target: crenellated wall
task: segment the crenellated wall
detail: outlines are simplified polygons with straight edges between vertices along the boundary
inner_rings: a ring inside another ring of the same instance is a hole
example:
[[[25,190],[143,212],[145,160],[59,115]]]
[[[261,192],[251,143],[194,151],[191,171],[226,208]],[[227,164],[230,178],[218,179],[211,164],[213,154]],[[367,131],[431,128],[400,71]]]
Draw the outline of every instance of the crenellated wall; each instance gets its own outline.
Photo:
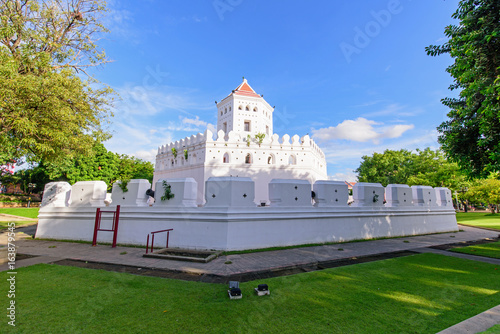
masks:
[[[291,137],[287,134],[280,138],[277,134],[266,136],[260,145],[255,138],[248,139],[239,133],[231,131],[227,134],[220,130],[215,136],[210,130],[206,130],[204,134],[200,133],[163,146],[158,147],[153,184],[158,180],[164,178],[172,178],[193,177],[199,185],[197,201],[200,206],[204,203],[204,185],[207,178],[229,176],[250,177],[256,184],[256,203],[264,202],[269,203],[269,197],[267,185],[274,178],[301,178],[313,183],[317,180],[327,178],[325,154],[308,135],[301,137],[295,135]],[[183,151],[187,149],[187,160]],[[173,147],[176,151],[176,157],[172,152]]]
[[[124,193],[120,187],[113,187],[111,209],[120,203],[121,209],[118,236],[118,243],[144,245],[148,232],[172,228],[170,246],[183,248],[232,250],[294,245],[422,234],[454,231],[458,230],[450,191],[446,188],[416,187],[411,188],[405,185],[390,185],[385,188],[378,184],[358,183],[353,190],[354,205],[347,205],[348,191],[346,186],[336,181],[318,181],[311,185],[307,180],[281,179],[272,180],[268,185],[271,196],[270,206],[261,207],[254,204],[256,185],[250,178],[231,177],[211,178],[205,182],[207,203],[204,207],[197,207],[195,203],[197,184],[193,178],[171,179],[165,180],[174,195],[169,201],[160,199],[165,193],[163,180],[159,180],[155,193],[156,203],[151,206],[145,206],[143,189],[147,180],[132,180],[128,192]],[[68,183],[47,184],[45,204],[40,210],[36,238],[92,240],[96,207],[104,207],[103,184],[99,181],[73,184],[70,195],[72,202],[68,203]],[[111,233],[99,233],[99,242],[111,242]],[[48,197],[60,199],[51,202]]]

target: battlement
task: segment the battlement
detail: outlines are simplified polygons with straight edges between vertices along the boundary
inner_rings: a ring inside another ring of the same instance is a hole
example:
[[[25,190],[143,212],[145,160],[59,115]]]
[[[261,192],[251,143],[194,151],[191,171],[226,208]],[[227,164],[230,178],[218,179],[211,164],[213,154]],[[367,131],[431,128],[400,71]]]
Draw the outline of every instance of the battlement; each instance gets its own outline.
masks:
[[[208,144],[214,144],[210,147],[236,147],[244,149],[249,147],[253,150],[257,148],[279,149],[302,148],[308,148],[324,160],[325,158],[324,153],[309,135],[301,136],[295,135],[291,136],[286,134],[281,137],[277,134],[270,136],[266,135],[263,139],[261,143],[254,137],[243,136],[244,134],[231,131],[226,134],[223,130],[219,130],[216,134],[207,129],[204,133],[199,133],[168,144],[164,145],[158,147],[158,158],[170,157],[174,156],[172,151],[175,147],[176,155],[182,156],[184,150],[192,151],[207,145]]]

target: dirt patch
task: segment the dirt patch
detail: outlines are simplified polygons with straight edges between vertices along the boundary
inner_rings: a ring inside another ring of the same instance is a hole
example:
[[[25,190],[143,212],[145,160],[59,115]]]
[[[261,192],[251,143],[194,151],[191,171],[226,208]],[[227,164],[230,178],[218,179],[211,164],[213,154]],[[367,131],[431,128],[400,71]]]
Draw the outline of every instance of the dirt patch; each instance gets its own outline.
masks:
[[[98,269],[145,276],[150,276],[200,282],[226,284],[230,281],[237,281],[244,282],[269,278],[284,276],[325,269],[375,261],[418,254],[410,251],[403,251],[399,252],[385,253],[362,257],[354,257],[346,259],[325,261],[303,265],[271,269],[224,276],[212,274],[199,274],[187,272],[154,268],[148,268],[96,262],[73,260],[67,259],[54,262],[54,264],[93,269]]]
[[[441,250],[448,250],[453,248],[470,246],[475,245],[497,242],[500,240],[500,238],[486,238],[488,239],[484,239],[472,241],[467,241],[455,243],[441,245],[433,246],[429,247],[429,248]]]
[[[35,255],[21,254],[17,253],[16,256],[16,261],[18,261],[30,258],[37,257],[37,255]]]

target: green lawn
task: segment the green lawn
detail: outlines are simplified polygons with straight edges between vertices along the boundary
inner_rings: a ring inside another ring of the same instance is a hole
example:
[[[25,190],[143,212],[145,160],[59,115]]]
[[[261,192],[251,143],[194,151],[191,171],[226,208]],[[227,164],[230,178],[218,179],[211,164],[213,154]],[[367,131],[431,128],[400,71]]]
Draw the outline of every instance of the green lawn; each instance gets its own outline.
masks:
[[[38,215],[39,208],[0,208],[0,213],[5,214],[15,215],[18,216],[25,217],[33,219],[36,219]]]
[[[477,333],[480,334],[500,334],[500,324],[496,324],[498,325],[495,325],[489,329],[483,332]]]
[[[243,300],[228,300],[226,285],[191,282],[53,265],[38,265],[19,269],[16,278],[16,328],[9,327],[5,318],[0,324],[0,332],[20,333],[285,333],[435,333],[500,304],[500,270],[493,265],[433,254],[417,255],[252,282],[242,283]],[[272,291],[270,296],[256,297],[252,289],[260,283],[267,283]],[[0,281],[6,282],[7,272],[1,272]],[[7,305],[7,296],[3,293],[3,308]]]
[[[470,212],[466,213],[457,213],[457,222],[460,224],[473,226],[478,227],[482,227],[496,229],[500,231],[500,214],[493,214],[485,212]]]
[[[483,244],[464,247],[450,249],[451,251],[469,254],[494,258],[500,258],[500,242],[496,242],[490,243]]]

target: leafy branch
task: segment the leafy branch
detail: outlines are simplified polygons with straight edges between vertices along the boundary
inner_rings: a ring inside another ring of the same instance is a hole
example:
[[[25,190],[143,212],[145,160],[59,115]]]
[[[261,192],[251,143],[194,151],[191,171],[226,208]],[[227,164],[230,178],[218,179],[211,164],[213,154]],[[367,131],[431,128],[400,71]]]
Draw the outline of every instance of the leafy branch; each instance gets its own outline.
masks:
[[[164,194],[161,198],[162,201],[166,200],[170,200],[170,199],[174,198],[175,194],[172,193],[171,189],[171,185],[170,185],[165,181],[162,182],[162,183],[164,190]]]

